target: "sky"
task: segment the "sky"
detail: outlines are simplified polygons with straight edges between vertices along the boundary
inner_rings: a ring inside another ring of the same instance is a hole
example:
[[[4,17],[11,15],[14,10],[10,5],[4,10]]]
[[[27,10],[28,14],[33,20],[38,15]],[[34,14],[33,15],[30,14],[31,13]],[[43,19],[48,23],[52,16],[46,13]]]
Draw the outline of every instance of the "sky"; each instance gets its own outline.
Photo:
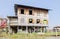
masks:
[[[50,9],[49,13],[48,11],[49,19],[49,28],[52,28],[56,26],[60,25],[60,7],[59,3],[60,5],[60,0],[0,0],[0,17],[4,18],[8,16],[14,16],[15,15],[14,8],[14,4],[19,4],[24,5],[33,6],[37,7]]]

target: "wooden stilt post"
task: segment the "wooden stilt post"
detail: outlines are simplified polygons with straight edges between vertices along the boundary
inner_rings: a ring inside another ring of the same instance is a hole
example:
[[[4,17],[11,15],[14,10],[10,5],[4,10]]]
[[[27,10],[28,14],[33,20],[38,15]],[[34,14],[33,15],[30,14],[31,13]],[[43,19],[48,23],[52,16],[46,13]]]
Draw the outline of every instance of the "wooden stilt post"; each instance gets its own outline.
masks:
[[[17,26],[17,34],[18,32],[19,26]]]
[[[26,25],[26,34],[28,31],[28,27]]]
[[[45,27],[43,27],[43,33],[45,33]]]
[[[35,32],[35,25],[34,27],[34,34]]]
[[[42,25],[41,27],[41,34],[42,32]]]
[[[8,32],[9,30],[8,34],[10,34],[10,25],[9,18],[7,23],[8,25]]]

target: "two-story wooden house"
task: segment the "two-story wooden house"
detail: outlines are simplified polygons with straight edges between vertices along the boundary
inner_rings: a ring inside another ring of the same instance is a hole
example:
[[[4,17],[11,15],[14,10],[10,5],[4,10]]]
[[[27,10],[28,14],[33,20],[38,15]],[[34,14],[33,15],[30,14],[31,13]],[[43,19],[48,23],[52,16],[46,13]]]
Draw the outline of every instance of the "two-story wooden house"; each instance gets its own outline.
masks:
[[[34,32],[38,33],[39,32],[46,32],[48,25],[48,13],[49,9],[42,8],[30,6],[23,5],[15,4],[14,9],[15,7],[15,16],[8,16],[9,27],[11,27],[9,29],[13,31],[11,32],[16,32],[14,33],[20,32],[33,33]]]

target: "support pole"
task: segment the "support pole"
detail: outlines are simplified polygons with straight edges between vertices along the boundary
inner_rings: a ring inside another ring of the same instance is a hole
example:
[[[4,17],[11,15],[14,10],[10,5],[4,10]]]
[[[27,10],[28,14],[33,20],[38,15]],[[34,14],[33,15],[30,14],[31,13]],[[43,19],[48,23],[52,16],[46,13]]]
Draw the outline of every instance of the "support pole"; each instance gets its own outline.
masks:
[[[41,27],[41,34],[42,32],[42,25]]]
[[[45,26],[44,28],[44,34],[45,32]]]
[[[19,31],[19,26],[17,26],[17,34]]]
[[[34,27],[34,34],[35,32],[35,25]]]
[[[26,26],[26,33],[28,33],[28,26]]]
[[[8,34],[10,34],[10,23],[9,18],[7,23],[8,25],[8,32],[9,30]]]

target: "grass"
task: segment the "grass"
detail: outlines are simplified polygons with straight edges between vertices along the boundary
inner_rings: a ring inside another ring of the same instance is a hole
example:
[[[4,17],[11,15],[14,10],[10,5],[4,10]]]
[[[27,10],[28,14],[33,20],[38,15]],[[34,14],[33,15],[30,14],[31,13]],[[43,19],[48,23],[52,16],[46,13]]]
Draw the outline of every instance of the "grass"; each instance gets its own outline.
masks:
[[[60,32],[47,32],[46,31],[45,36],[51,36],[56,35],[60,35]]]
[[[47,36],[56,35],[56,32],[47,32],[43,35],[41,35],[34,33],[30,34],[28,33],[29,34],[23,33],[12,34],[10,35],[11,34],[2,33],[1,36],[6,38],[13,39],[43,39]],[[57,32],[57,35],[60,35],[60,32]]]
[[[14,34],[12,35],[8,34],[4,33],[3,35],[2,33],[3,37],[7,38],[6,37],[10,39],[44,39],[44,36],[41,36],[34,33],[35,34],[31,34],[27,33],[29,34],[21,33]]]

